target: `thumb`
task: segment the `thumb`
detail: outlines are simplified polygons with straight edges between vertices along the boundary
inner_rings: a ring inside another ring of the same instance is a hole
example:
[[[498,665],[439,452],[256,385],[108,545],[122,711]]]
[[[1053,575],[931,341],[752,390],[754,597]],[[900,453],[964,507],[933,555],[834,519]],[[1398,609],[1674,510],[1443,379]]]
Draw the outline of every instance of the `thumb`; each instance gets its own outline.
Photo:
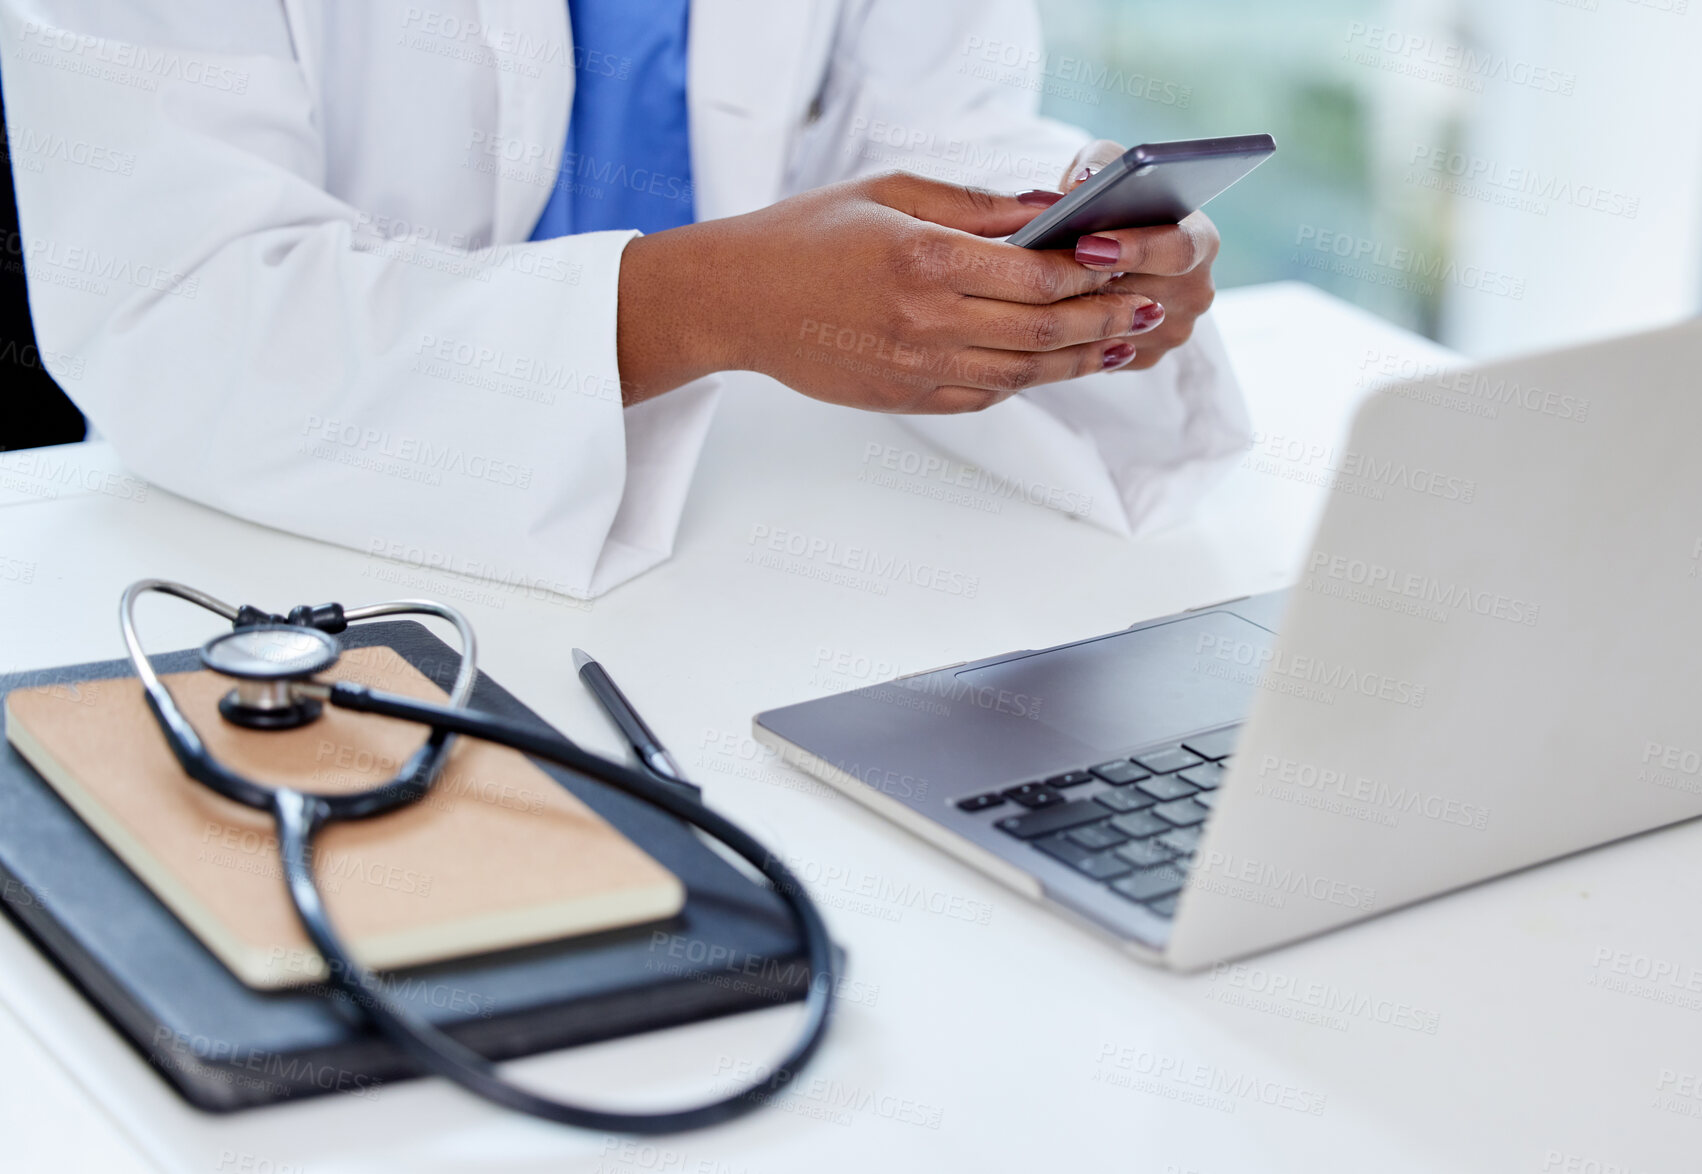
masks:
[[[1125,148],[1113,141],[1100,139],[1089,143],[1080,150],[1066,170],[1061,181],[1060,190],[1067,193],[1084,182],[1092,175],[1125,153]]]
[[[1046,204],[982,189],[946,183],[907,173],[895,173],[875,179],[871,194],[876,201],[912,217],[984,237],[1005,237],[1025,226]]]

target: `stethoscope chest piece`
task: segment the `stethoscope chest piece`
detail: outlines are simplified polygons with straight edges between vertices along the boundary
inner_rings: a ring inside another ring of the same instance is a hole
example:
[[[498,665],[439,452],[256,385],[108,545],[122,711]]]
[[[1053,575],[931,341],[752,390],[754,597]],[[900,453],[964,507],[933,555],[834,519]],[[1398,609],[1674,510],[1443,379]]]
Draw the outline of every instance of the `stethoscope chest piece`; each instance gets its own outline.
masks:
[[[334,666],[341,653],[335,637],[316,628],[287,624],[262,624],[240,627],[208,641],[199,652],[204,667],[236,681],[236,686],[221,698],[218,709],[223,717],[234,724],[252,729],[277,730],[296,728],[314,721],[322,711],[322,701],[301,695],[290,686]]]

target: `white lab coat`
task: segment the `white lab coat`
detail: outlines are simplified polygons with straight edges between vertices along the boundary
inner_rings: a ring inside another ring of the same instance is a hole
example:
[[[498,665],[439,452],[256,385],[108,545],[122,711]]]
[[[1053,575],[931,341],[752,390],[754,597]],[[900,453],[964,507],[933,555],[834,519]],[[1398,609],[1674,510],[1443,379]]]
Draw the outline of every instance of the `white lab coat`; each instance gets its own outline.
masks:
[[[633,408],[621,408],[615,336],[618,265],[630,232],[603,232],[526,244],[556,176],[572,96],[574,51],[563,0],[0,0],[0,57],[34,320],[42,354],[78,364],[72,395],[131,468],[162,487],[246,518],[355,548],[588,597],[667,558],[720,381],[703,380]],[[692,0],[688,98],[698,217],[739,215],[799,190],[893,166],[1008,190],[1051,186],[1085,135],[1037,116],[1039,27],[1029,0]],[[913,422],[933,442],[993,472],[1042,486],[1109,527],[1132,533],[1176,518],[1248,437],[1248,420],[1210,324],[1151,373],[1114,373],[1033,391],[979,415]],[[580,46],[587,68],[621,69],[619,60]]]

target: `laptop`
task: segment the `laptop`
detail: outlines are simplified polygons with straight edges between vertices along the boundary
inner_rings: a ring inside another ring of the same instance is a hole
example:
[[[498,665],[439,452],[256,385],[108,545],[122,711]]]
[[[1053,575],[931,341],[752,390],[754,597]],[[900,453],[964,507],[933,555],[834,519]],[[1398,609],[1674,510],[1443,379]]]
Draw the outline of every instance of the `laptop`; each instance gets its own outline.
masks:
[[[1702,322],[1444,374],[1379,390],[1359,407],[1347,445],[1332,457],[1332,491],[1297,584],[1282,592],[1217,603],[1054,648],[1003,654],[757,714],[754,735],[796,765],[1007,885],[1119,943],[1140,959],[1189,971],[1266,950],[1529,866],[1702,814],[1702,394]]]

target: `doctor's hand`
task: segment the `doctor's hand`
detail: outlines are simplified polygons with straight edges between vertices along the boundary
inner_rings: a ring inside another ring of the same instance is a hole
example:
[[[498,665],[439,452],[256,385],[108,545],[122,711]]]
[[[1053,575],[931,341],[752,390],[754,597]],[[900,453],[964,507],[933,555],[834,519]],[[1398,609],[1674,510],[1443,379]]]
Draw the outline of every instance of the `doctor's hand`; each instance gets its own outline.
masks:
[[[1127,369],[1148,369],[1191,337],[1195,323],[1210,307],[1216,294],[1211,271],[1221,242],[1215,224],[1202,212],[1196,211],[1177,225],[1108,231],[1080,238],[1075,253],[1078,262],[1097,271],[1117,275],[1105,290],[1143,295],[1164,307],[1162,322],[1138,342],[1139,353]],[[1125,148],[1110,140],[1098,140],[1085,146],[1066,170],[1060,190],[1067,193],[1125,152]]]
[[[1122,287],[1111,269],[1086,267],[1064,251],[1038,252],[996,241],[1024,225],[1050,202],[1042,192],[1007,197],[899,173],[809,191],[753,213],[669,230],[632,240],[622,256],[618,313],[618,361],[627,404],[638,402],[717,370],[760,371],[813,398],[880,412],[947,413],[980,410],[1026,388],[1127,365],[1156,317],[1148,293]]]

